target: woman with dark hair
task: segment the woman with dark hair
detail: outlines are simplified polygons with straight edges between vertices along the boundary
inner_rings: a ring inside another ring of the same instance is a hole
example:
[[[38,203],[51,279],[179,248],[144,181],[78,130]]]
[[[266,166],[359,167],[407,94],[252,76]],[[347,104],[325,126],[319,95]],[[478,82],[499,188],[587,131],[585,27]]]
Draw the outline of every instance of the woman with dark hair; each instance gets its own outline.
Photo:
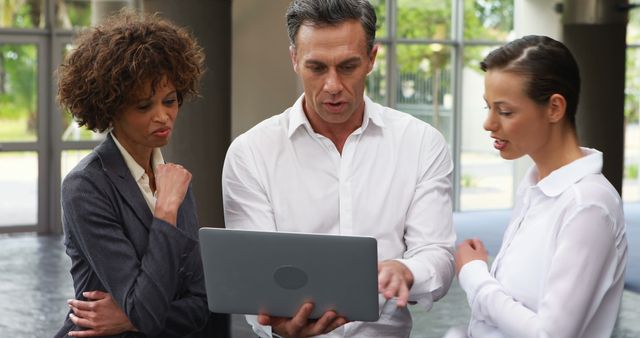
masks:
[[[559,42],[545,36],[525,36],[491,52],[481,64],[485,77],[485,97],[488,113],[484,126],[494,140],[494,146],[504,159],[516,159],[527,154],[535,162],[519,186],[511,221],[505,232],[501,248],[489,270],[487,266],[487,252],[480,240],[468,239],[459,245],[456,255],[456,270],[471,307],[471,319],[466,334],[473,337],[609,337],[614,327],[622,295],[627,252],[624,217],[619,195],[602,174],[602,153],[594,149],[580,148],[576,134],[575,119],[580,87],[580,78],[577,64],[569,50]]]
[[[59,69],[58,96],[60,104],[68,110],[79,124],[95,131],[109,131],[105,140],[70,172],[62,184],[62,202],[66,252],[70,256],[76,299],[69,300],[70,313],[56,337],[70,336],[165,337],[189,337],[205,325],[209,316],[197,238],[198,224],[195,205],[190,186],[191,174],[180,165],[165,163],[159,148],[168,144],[182,100],[195,96],[203,68],[203,51],[188,32],[161,18],[123,11],[101,25],[81,33],[74,42],[76,46]]]

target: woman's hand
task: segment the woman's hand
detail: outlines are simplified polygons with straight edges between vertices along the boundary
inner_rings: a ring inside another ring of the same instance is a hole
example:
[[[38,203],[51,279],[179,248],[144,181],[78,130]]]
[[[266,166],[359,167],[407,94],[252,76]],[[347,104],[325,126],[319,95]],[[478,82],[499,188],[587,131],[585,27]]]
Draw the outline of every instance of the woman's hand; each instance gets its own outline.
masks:
[[[129,331],[137,331],[123,311],[115,302],[109,293],[98,291],[92,291],[82,293],[89,300],[83,301],[73,299],[68,301],[69,306],[73,312],[70,316],[71,321],[76,325],[88,329],[80,331],[70,331],[67,335],[75,337],[89,337],[113,335]]]
[[[155,178],[156,194],[157,198],[154,215],[158,218],[163,220],[175,226],[177,222],[177,212],[184,199],[192,177],[191,173],[180,165],[176,164],[169,163],[156,166],[155,173]]]
[[[487,262],[488,260],[488,254],[482,242],[478,239],[468,239],[463,242],[459,244],[455,255],[455,261],[456,275],[458,275],[462,267],[467,263],[474,260],[481,260]]]

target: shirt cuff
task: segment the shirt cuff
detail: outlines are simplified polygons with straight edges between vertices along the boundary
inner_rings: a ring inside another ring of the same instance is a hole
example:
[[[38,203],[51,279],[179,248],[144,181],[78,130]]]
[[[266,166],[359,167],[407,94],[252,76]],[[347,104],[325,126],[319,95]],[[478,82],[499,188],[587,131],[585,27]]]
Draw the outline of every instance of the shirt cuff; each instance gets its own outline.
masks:
[[[270,326],[265,326],[258,323],[257,319],[257,315],[245,315],[245,318],[247,322],[252,328],[252,329],[260,338],[264,338],[281,337],[273,332],[272,331],[272,327]]]
[[[489,272],[487,262],[480,260],[474,260],[465,264],[461,269],[458,276],[461,288],[465,291],[469,305],[472,306],[478,291],[482,286],[492,280],[492,278]]]

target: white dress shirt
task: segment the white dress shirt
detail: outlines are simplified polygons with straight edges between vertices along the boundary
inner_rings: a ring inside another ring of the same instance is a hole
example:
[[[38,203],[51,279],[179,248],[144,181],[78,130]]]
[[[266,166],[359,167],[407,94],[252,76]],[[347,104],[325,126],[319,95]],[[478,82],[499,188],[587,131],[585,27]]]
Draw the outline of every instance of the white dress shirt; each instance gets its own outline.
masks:
[[[143,167],[139,165],[126,149],[121,145],[113,133],[111,133],[114,142],[121,153],[127,166],[129,169],[134,179],[137,183],[148,206],[154,215],[155,206],[157,199],[154,193],[151,189],[150,184],[149,177],[146,173]],[[164,160],[159,148],[154,148],[152,155],[152,169],[155,173],[155,169],[158,164],[164,164]]]
[[[622,207],[619,195],[602,174],[602,153],[592,149],[582,148],[584,156],[556,170],[538,182],[538,174],[535,166],[530,169],[519,188],[511,222],[504,235],[502,246],[489,272],[484,261],[475,260],[463,266],[459,275],[460,284],[466,293],[472,310],[468,333],[472,337],[599,337],[610,337],[617,317],[624,285],[624,275],[627,253],[627,245]]]
[[[415,278],[410,292],[410,300],[417,301],[428,308],[446,293],[454,274],[452,253],[455,236],[452,226],[451,179],[453,165],[448,148],[441,134],[431,126],[409,115],[377,104],[366,97],[363,124],[349,136],[340,155],[331,140],[314,132],[302,108],[302,95],[291,108],[262,122],[234,140],[227,153],[223,171],[223,193],[226,228],[373,236],[378,240],[378,260],[397,259],[408,267]],[[325,337],[409,337],[412,323],[409,311],[391,306],[381,298],[382,317],[375,323],[353,322],[338,329]],[[253,316],[248,316],[248,320],[261,337],[271,336],[271,328],[258,325]]]

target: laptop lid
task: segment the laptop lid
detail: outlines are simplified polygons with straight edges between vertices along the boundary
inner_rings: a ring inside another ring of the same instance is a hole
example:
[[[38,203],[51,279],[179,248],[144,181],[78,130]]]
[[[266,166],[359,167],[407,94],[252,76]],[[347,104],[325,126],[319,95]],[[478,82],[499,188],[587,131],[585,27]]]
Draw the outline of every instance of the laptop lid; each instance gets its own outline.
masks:
[[[377,277],[377,243],[375,238],[369,237],[235,230],[212,228],[200,228],[199,235],[209,309],[218,313],[251,314],[265,313],[275,316],[292,317],[306,300],[314,302],[314,309],[310,318],[318,318],[328,310],[332,310],[352,321],[375,321],[379,319]]]

